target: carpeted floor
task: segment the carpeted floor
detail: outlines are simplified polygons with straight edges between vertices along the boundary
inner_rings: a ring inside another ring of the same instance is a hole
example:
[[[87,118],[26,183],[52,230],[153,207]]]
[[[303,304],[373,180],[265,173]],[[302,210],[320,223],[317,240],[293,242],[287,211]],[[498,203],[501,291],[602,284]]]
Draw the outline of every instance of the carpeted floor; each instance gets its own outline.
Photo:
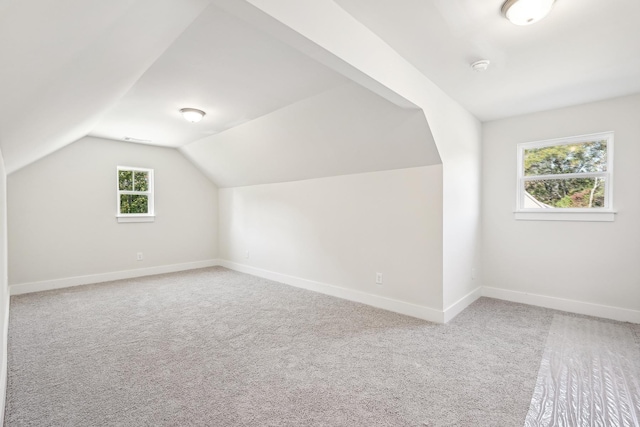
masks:
[[[5,426],[486,426],[523,426],[528,411],[555,311],[482,298],[446,325],[438,325],[216,267],[212,268],[11,297],[9,365]]]

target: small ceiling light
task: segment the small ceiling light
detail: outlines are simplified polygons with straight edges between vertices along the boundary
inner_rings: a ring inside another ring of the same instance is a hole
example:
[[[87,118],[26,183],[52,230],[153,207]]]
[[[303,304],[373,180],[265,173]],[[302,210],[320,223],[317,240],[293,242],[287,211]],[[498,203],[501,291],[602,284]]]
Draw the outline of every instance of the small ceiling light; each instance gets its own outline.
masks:
[[[548,15],[552,8],[555,0],[507,0],[503,5],[501,10],[503,15],[512,23],[518,25],[529,25],[539,21]]]
[[[204,117],[206,113],[203,111],[198,109],[190,108],[184,108],[180,110],[180,112],[186,120],[193,123],[198,122]]]
[[[482,72],[486,70],[490,64],[490,60],[480,60],[475,62],[471,64],[471,68],[475,71],[478,72]]]
[[[147,139],[143,139],[132,137],[127,136],[123,137],[123,139],[124,141],[140,143],[151,143],[152,141]]]

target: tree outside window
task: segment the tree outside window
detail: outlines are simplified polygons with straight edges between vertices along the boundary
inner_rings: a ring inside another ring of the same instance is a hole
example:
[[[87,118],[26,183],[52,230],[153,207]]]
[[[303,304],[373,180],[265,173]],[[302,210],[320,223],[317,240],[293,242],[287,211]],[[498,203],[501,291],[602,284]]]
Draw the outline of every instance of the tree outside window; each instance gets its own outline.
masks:
[[[611,189],[613,132],[554,140],[519,144],[518,157],[519,180],[518,195],[518,211],[553,209],[590,210],[611,208]]]
[[[117,171],[118,185],[117,189],[118,217],[149,216],[153,216],[153,170],[149,169],[132,167],[118,166]]]

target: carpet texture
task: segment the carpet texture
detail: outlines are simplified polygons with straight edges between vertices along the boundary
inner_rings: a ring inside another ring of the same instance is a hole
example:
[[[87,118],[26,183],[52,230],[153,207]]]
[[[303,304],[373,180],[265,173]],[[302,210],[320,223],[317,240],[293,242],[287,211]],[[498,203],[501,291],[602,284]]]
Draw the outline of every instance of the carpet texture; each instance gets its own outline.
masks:
[[[439,325],[261,279],[218,267],[11,297],[8,386],[5,419],[6,426],[476,426],[522,426],[527,416],[554,311],[482,297],[447,325]]]

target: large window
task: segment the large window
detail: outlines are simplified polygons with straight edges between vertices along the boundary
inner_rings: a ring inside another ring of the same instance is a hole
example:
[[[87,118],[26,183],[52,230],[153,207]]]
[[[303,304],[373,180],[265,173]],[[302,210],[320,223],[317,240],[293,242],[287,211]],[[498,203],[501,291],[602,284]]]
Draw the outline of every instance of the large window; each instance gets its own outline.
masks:
[[[613,133],[609,132],[559,139],[518,144],[518,183],[516,219],[613,220],[612,197],[613,149]]]
[[[149,169],[123,166],[117,166],[117,217],[119,222],[149,222],[154,220],[154,213],[153,169]]]

